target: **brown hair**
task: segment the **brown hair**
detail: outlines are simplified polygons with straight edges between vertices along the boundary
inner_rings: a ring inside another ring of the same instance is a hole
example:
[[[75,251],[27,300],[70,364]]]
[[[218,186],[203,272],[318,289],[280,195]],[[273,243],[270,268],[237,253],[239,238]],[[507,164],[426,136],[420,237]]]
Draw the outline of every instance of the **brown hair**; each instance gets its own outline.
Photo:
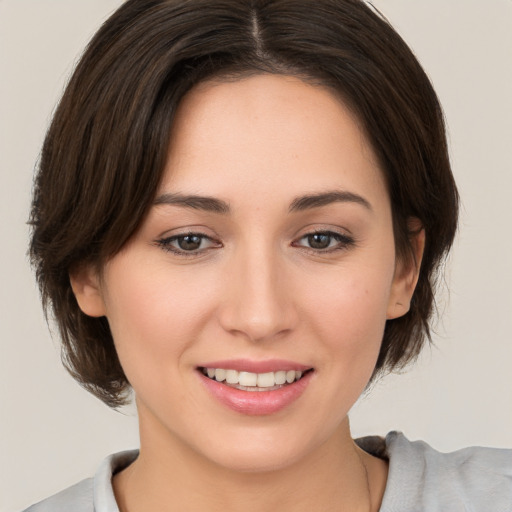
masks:
[[[457,225],[458,197],[449,162],[442,111],[431,83],[407,45],[381,15],[359,0],[128,0],[107,20],[88,45],[62,97],[44,142],[37,176],[30,222],[33,228],[30,250],[46,312],[52,312],[61,333],[63,361],[70,372],[82,385],[113,408],[124,403],[129,385],[119,362],[106,318],[91,318],[81,313],[70,286],[69,271],[83,262],[100,267],[123,247],[144,219],[160,181],[166,159],[173,117],[182,96],[198,82],[216,77],[237,77],[252,73],[278,73],[292,75],[324,85],[338,92],[358,117],[379,159],[390,192],[397,256],[411,259],[409,218],[418,217],[426,233],[426,245],[418,282],[408,314],[387,323],[374,375],[402,367],[417,356],[426,339],[430,338],[429,321],[432,314],[436,273],[453,240]]]

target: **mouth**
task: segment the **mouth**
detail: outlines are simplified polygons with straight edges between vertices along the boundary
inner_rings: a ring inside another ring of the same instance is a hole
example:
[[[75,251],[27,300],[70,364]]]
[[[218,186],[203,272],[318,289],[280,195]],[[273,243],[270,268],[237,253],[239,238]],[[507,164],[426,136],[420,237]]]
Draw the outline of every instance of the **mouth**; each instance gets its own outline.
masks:
[[[255,416],[265,416],[291,409],[294,403],[298,402],[313,380],[315,368],[285,359],[252,360],[248,359],[230,359],[204,362],[196,367],[196,371],[202,383],[209,394],[215,401],[239,414]]]
[[[198,369],[203,375],[212,380],[234,389],[251,392],[273,391],[281,389],[297,382],[313,371],[313,368],[302,370],[292,370],[294,369],[272,371],[263,373],[256,373],[231,369],[207,367],[199,367]]]

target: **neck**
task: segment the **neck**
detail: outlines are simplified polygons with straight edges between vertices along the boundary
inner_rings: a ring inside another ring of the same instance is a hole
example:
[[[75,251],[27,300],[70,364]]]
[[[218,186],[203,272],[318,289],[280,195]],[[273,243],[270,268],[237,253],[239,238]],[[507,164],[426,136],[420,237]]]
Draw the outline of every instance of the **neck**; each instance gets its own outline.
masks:
[[[263,471],[235,471],[206,460],[191,447],[183,444],[171,436],[155,436],[155,429],[141,423],[141,448],[139,458],[129,467],[114,477],[114,488],[120,512],[135,511],[205,510],[212,512],[278,510],[282,512],[320,510],[324,512],[361,511],[378,510],[385,485],[385,463],[370,456],[357,447],[350,436],[349,426],[347,418],[334,435],[311,453],[284,467]]]

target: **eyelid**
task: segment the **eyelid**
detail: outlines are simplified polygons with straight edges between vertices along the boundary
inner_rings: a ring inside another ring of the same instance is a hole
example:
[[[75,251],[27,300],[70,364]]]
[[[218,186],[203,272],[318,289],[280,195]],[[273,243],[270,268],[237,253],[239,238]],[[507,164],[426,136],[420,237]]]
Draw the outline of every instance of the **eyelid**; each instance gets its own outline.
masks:
[[[164,236],[156,240],[155,244],[162,249],[179,257],[189,258],[190,257],[197,257],[201,256],[211,249],[222,247],[222,243],[211,236],[196,230],[190,230],[179,233],[172,234],[168,236]],[[194,236],[199,237],[203,240],[207,240],[212,243],[209,247],[188,251],[172,246],[172,242],[188,236]]]
[[[200,257],[210,250],[223,247],[222,242],[212,236],[205,233],[197,229],[190,228],[185,231],[170,234],[162,236],[155,241],[155,245],[165,251],[173,254],[179,257],[187,258]],[[316,254],[326,254],[347,250],[356,244],[356,240],[352,234],[347,234],[346,230],[329,227],[316,227],[316,228],[305,231],[300,235],[295,237],[291,242],[291,246]],[[299,242],[305,239],[316,234],[326,235],[337,242],[334,246],[323,248],[318,248],[310,247]],[[188,250],[173,246],[173,242],[189,236],[193,236],[201,238],[201,242],[208,241],[210,244],[206,247],[201,247],[197,249]]]
[[[292,245],[317,254],[328,254],[334,252],[343,251],[348,249],[356,244],[356,240],[353,236],[338,230],[331,228],[318,228],[307,232],[294,239]],[[298,242],[306,238],[317,234],[328,235],[338,241],[337,245],[333,247],[328,247],[324,249],[317,249],[300,244]]]

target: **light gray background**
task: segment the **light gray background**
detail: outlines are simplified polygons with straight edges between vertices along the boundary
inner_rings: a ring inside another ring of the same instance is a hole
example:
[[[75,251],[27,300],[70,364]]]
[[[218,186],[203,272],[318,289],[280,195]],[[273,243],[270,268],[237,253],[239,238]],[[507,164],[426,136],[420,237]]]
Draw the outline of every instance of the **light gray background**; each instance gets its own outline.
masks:
[[[436,347],[426,351],[417,365],[405,375],[388,377],[356,405],[351,416],[354,435],[383,434],[392,429],[403,430],[411,439],[422,438],[444,452],[473,444],[512,447],[512,254],[511,215],[512,168],[512,4],[511,0],[376,0],[374,4],[389,18],[417,54],[432,79],[444,105],[449,128],[452,160],[463,201],[460,231],[445,279],[451,292],[440,294],[440,309],[445,313],[437,328]],[[0,457],[0,512],[15,511],[93,473],[101,458],[112,452],[137,446],[137,424],[132,408],[121,414],[113,412],[79,388],[60,366],[57,344],[48,334],[26,255],[28,232],[25,223],[28,215],[32,173],[51,112],[78,54],[102,21],[120,4],[120,0],[0,0],[0,180],[1,256]]]

